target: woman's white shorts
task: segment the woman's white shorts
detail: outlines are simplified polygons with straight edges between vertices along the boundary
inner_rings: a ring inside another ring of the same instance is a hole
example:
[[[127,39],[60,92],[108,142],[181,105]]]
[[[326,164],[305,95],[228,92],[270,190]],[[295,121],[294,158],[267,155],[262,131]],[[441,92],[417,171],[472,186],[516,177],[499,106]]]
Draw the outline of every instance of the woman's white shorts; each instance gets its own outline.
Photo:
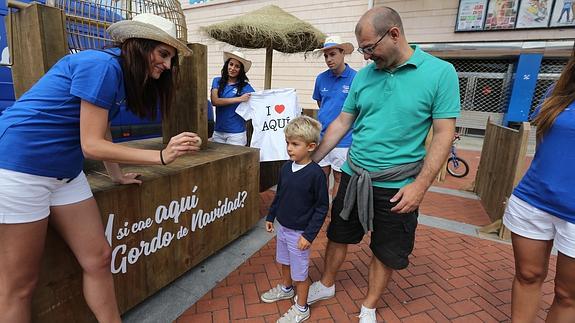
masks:
[[[554,240],[554,246],[560,252],[570,257],[575,258],[575,224],[569,222],[539,209],[513,195],[512,195],[509,200],[503,219],[504,225],[512,232],[516,234],[530,239],[547,241]]]
[[[247,132],[233,133],[228,133],[224,132],[214,131],[214,132],[211,139],[213,142],[224,143],[233,145],[246,146],[247,142]]]
[[[82,171],[74,180],[64,179],[59,180],[55,178],[33,175],[4,169],[0,169],[0,224],[7,224],[28,223],[44,219],[49,216],[51,206],[56,206],[72,204],[85,200],[93,196],[85,174]]]

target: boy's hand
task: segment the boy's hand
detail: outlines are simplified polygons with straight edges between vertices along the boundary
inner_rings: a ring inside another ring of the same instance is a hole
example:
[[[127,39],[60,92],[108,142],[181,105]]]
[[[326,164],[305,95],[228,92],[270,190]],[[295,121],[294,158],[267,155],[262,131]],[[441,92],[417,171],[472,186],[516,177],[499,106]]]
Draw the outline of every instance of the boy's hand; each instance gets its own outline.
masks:
[[[303,250],[304,250],[308,249],[311,245],[311,243],[306,239],[302,236],[300,236],[300,238],[298,242],[298,249]]]
[[[274,227],[273,222],[267,221],[266,221],[266,231],[268,232],[272,232],[274,231]]]

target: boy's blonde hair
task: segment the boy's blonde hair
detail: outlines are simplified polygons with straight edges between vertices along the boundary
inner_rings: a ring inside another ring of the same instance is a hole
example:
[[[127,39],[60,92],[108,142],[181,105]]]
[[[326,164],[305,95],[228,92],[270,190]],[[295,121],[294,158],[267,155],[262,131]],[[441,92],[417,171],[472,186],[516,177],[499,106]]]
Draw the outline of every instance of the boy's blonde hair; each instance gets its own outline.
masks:
[[[298,138],[302,140],[307,144],[312,143],[319,143],[322,126],[320,122],[314,119],[304,115],[302,115],[290,121],[286,127],[284,131],[286,138]]]

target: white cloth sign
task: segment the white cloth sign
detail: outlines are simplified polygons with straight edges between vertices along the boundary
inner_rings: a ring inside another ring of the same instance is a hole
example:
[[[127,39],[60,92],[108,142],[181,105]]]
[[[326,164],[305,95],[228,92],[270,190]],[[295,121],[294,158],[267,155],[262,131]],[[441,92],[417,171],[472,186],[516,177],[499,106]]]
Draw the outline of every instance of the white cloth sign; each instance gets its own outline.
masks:
[[[286,88],[284,89],[273,89],[255,92],[251,93],[249,101],[241,103],[236,109],[236,113],[241,116],[246,120],[252,120],[254,130],[251,141],[251,147],[260,148],[260,161],[288,160],[289,158],[286,149],[284,130],[288,122],[301,114],[301,109],[298,105],[296,91],[292,88]]]

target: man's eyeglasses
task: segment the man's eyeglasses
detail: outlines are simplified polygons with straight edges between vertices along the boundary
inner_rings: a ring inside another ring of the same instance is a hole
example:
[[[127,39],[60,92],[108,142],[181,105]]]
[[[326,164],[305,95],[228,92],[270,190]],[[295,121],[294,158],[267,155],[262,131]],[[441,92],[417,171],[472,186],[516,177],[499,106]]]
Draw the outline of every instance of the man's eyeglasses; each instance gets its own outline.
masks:
[[[393,27],[390,27],[377,42],[372,45],[367,46],[363,47],[358,47],[357,50],[360,54],[364,54],[371,55],[374,53],[375,49],[377,46],[381,41],[389,32]]]

